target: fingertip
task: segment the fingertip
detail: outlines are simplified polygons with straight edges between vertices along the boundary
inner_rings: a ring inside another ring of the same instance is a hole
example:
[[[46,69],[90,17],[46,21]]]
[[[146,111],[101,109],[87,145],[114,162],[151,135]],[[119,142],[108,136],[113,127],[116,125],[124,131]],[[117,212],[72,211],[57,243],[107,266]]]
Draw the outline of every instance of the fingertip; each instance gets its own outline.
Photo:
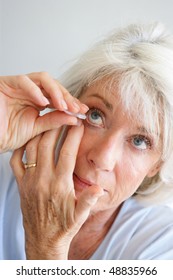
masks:
[[[100,197],[104,195],[104,191],[100,186],[96,185],[93,185],[89,188],[93,195],[97,197]]]
[[[44,96],[42,96],[41,100],[41,104],[39,104],[45,107],[50,105],[50,103],[48,99]]]
[[[82,120],[77,118],[77,117],[72,116],[67,119],[69,120],[67,124],[70,125],[79,127],[82,126]]]
[[[83,133],[84,127],[83,122],[80,120],[76,118],[76,121],[75,121],[73,126],[68,130],[71,131],[81,131],[81,133]]]
[[[100,197],[103,196],[104,192],[102,188],[97,185],[93,185],[91,186],[85,190],[83,192],[81,198],[82,200],[92,205],[95,204]]]
[[[82,103],[81,106],[83,110],[84,114],[85,113],[89,110],[89,108],[86,104]]]

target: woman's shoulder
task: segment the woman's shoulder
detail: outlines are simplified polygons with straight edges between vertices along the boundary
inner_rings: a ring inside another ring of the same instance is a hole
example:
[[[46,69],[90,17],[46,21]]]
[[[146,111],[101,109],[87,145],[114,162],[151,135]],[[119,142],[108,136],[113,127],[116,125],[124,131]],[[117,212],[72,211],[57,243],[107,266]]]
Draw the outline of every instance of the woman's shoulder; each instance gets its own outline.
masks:
[[[149,205],[145,205],[135,197],[132,197],[124,203],[118,218],[115,222],[112,231],[113,229],[115,235],[123,231],[125,245],[120,259],[173,259],[173,244],[172,240],[173,232],[173,208],[167,205],[159,204]]]
[[[171,228],[173,231],[173,209],[170,205],[164,204],[152,204],[145,205],[147,204],[143,203],[136,198],[132,197],[125,202],[124,203],[118,216],[115,222],[115,227],[116,227],[124,221],[124,224],[128,226],[132,226],[133,230],[131,231],[135,231],[135,233],[144,231],[145,233],[146,229],[147,229],[149,233],[156,231],[156,232],[161,231],[163,232],[165,228],[166,229]]]
[[[3,169],[4,172],[6,168],[7,170],[7,168],[10,169],[10,165],[9,161],[10,163],[10,159],[12,155],[12,154],[11,152],[8,152],[0,154],[0,170],[1,174]]]
[[[24,242],[24,236],[22,224],[22,217],[20,207],[20,200],[17,186],[15,178],[13,175],[9,162],[10,162],[11,153],[5,153],[0,155],[0,259],[25,259]]]
[[[124,206],[125,208],[121,218],[125,217],[124,218],[124,224],[126,224],[126,228],[131,234],[129,240],[128,245],[124,251],[123,256],[125,259],[131,255],[133,259],[173,259],[173,244],[172,240],[173,232],[173,208],[166,204],[144,205],[139,201],[135,198],[131,198],[130,200],[126,202]],[[130,231],[130,227],[132,228]]]
[[[173,259],[173,244],[172,240],[173,232],[173,208],[166,205],[144,205],[134,197],[132,197],[125,201],[122,206],[120,211],[108,233],[101,245],[98,249],[93,256],[93,258],[100,259],[115,259],[120,260],[127,259],[131,260],[144,259]]]
[[[133,217],[133,216],[137,216],[146,217],[149,215],[153,216],[154,215],[158,216],[157,212],[158,214],[159,212],[161,216],[165,216],[167,212],[168,213],[171,215],[167,215],[171,218],[171,217],[173,214],[173,197],[172,200],[172,206],[169,200],[169,203],[165,202],[150,203],[146,203],[145,199],[144,201],[143,201],[136,196],[135,198],[135,196],[130,198],[128,200],[124,202],[120,212],[121,215],[125,215],[127,214]],[[159,215],[158,219],[160,217]]]
[[[5,206],[9,196],[13,196],[13,192],[18,193],[16,181],[11,168],[10,165],[10,159],[12,154],[9,151],[8,153],[0,154],[0,211]]]
[[[0,188],[1,193],[7,185],[11,182],[12,178],[14,178],[10,165],[10,160],[12,153],[10,152],[6,152],[8,153],[0,154],[0,183],[1,181]]]

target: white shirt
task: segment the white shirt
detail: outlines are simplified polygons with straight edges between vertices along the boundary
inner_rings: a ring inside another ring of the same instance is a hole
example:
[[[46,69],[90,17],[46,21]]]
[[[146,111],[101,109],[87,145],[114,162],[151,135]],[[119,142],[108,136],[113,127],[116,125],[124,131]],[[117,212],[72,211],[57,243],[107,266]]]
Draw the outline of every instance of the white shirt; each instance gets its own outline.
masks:
[[[104,259],[128,260],[143,259],[169,259],[173,260],[173,209],[167,206],[142,206],[142,204],[134,197],[127,200],[123,205],[108,233],[101,244],[90,259]],[[0,259],[4,259],[8,260],[15,259],[25,259],[24,240],[24,232],[22,224],[22,216],[20,208],[20,199],[16,183],[9,164],[10,153],[0,155]]]

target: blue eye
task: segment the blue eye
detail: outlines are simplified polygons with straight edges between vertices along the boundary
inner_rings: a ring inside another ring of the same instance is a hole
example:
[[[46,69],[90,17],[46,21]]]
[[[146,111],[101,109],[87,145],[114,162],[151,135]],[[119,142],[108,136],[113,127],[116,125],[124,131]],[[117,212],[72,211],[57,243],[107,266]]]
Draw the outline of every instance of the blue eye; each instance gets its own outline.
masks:
[[[99,110],[95,108],[90,109],[87,113],[87,119],[86,119],[88,123],[92,125],[99,126],[103,127],[104,126],[103,119],[103,113]]]
[[[133,146],[136,146],[134,147],[140,150],[145,150],[149,148],[151,148],[151,142],[146,136],[138,135],[134,135],[136,136],[132,137],[131,142]]]

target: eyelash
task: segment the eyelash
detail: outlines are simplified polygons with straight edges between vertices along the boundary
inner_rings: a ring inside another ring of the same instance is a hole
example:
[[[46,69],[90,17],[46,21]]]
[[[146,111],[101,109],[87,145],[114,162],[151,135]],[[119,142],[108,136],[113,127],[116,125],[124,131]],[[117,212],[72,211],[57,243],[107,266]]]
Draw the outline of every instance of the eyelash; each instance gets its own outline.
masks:
[[[138,150],[143,152],[144,152],[144,151],[152,148],[153,146],[152,140],[148,137],[143,135],[140,135],[136,134],[138,135],[133,135],[130,139],[131,144],[132,142],[135,138],[141,139],[140,140],[144,141],[147,147],[146,149],[140,149],[140,148],[138,149],[136,145],[136,148],[135,145],[132,144],[134,148]]]

